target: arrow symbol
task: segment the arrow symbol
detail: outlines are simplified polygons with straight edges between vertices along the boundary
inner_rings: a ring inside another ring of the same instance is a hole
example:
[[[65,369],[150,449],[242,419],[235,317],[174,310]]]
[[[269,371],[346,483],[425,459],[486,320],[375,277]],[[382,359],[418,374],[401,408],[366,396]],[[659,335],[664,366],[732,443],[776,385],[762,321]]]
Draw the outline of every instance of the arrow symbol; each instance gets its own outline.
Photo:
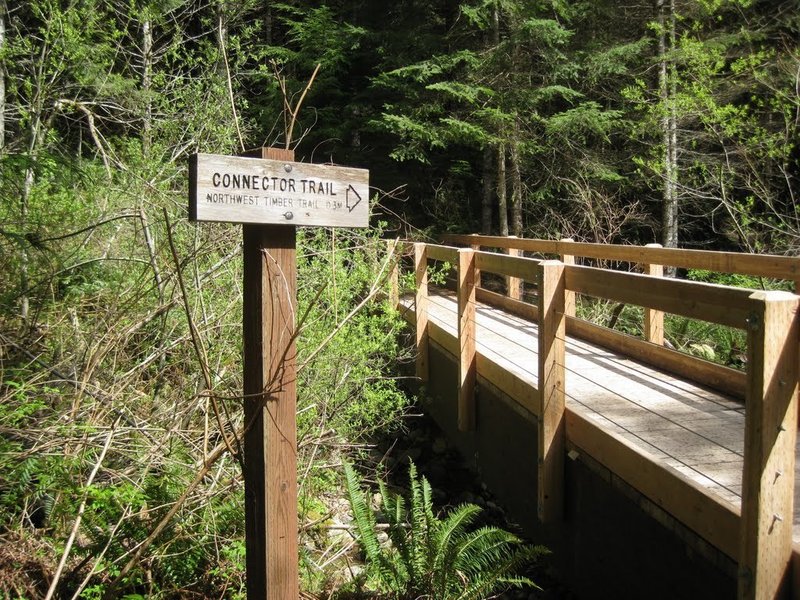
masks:
[[[362,198],[351,184],[349,184],[346,190],[346,206],[351,213],[361,201]],[[351,193],[354,199],[351,205]]]

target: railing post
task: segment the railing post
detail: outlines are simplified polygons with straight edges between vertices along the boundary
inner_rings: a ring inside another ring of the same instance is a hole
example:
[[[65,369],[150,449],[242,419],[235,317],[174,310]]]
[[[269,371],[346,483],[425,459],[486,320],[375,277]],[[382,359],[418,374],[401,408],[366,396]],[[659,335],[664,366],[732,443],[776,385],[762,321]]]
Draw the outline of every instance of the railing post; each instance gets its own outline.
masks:
[[[742,513],[738,589],[739,599],[776,598],[787,583],[792,552],[793,509],[798,382],[798,336],[799,330],[798,297],[785,292],[768,292],[758,291],[750,297],[760,303],[747,320],[748,344],[748,374],[745,421],[744,467],[742,485]]]
[[[507,288],[507,294],[509,298],[516,300],[521,300],[521,284],[522,282],[520,278],[511,276],[506,276]],[[522,251],[517,248],[508,247],[506,253],[510,256],[518,257],[522,255]],[[517,239],[517,236],[507,236],[511,239]]]
[[[475,253],[470,249],[460,249],[458,253],[458,286],[457,290],[458,310],[459,375],[458,422],[459,430],[463,432],[472,431],[475,425],[475,391],[476,369],[475,310],[476,282]]]
[[[474,272],[475,274],[475,283],[476,287],[481,287],[481,271],[476,268]],[[476,252],[480,251],[481,247],[479,243],[470,244],[471,249]],[[481,234],[472,234],[472,236],[479,237]]]
[[[564,314],[567,316],[574,317],[576,313],[576,308],[575,293],[571,291],[565,291],[565,299]],[[575,265],[575,257],[571,254],[561,253],[561,262],[565,265]],[[569,244],[575,241],[571,238],[563,238],[559,242]]]
[[[389,293],[388,297],[391,308],[396,310],[399,305],[399,259],[397,255],[398,239],[389,239],[387,242],[387,258],[390,269],[388,279]]]
[[[538,411],[538,517],[543,524],[561,520],[563,513],[564,461],[566,436],[565,431],[565,291],[564,264],[558,261],[541,261],[540,266],[538,288],[539,331],[538,346],[538,392],[539,396]]]
[[[423,243],[414,243],[414,250],[415,271],[416,287],[415,305],[416,323],[416,346],[417,350],[416,365],[416,374],[422,383],[427,382],[429,377],[428,354],[429,333],[428,328],[428,284],[427,261],[427,246]]]
[[[644,336],[646,341],[662,346],[664,345],[664,312],[648,308],[644,308]],[[664,273],[663,265],[653,264],[642,264],[643,273],[650,276],[663,277]],[[662,248],[661,244],[655,243],[653,244],[647,244],[645,248]]]

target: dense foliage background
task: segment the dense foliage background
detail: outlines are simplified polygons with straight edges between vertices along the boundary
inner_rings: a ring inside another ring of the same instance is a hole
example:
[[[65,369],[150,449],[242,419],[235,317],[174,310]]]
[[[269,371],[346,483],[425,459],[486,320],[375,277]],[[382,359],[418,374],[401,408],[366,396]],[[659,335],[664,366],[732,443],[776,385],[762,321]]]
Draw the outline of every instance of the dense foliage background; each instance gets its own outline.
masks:
[[[377,299],[385,272],[383,238],[449,231],[493,233],[795,254],[800,250],[798,127],[800,123],[800,11],[792,0],[663,0],[625,4],[608,0],[488,0],[281,2],[266,0],[0,0],[0,590],[31,597],[46,596],[48,582],[58,571],[59,595],[98,597],[131,562],[125,590],[142,594],[235,596],[242,591],[241,482],[236,455],[216,452],[223,435],[240,426],[240,230],[234,226],[186,223],[186,157],[196,151],[228,154],[266,144],[293,147],[299,160],[369,167],[375,192],[372,232],[300,231],[300,311],[310,310],[300,341],[301,502],[306,589],[324,588],[331,548],[314,537],[313,524],[325,519],[341,453],[396,425],[407,400],[391,376],[402,357],[397,316]],[[153,536],[172,506],[179,511]],[[365,299],[364,309],[344,320]]]

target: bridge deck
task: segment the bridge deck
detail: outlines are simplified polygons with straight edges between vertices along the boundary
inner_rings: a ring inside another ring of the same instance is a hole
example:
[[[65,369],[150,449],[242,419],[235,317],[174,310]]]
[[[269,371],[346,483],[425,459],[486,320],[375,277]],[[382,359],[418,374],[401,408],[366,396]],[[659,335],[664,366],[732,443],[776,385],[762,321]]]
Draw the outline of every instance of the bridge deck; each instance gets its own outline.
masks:
[[[582,413],[623,438],[657,461],[667,464],[723,500],[738,506],[741,502],[744,435],[744,406],[733,399],[632,360],[622,355],[574,338],[568,338],[566,344],[566,384],[567,406]],[[537,324],[480,303],[476,311],[477,352],[506,371],[535,386],[537,381]],[[429,320],[452,335],[457,337],[457,304],[454,296],[445,294],[429,296]],[[795,494],[794,539],[800,540],[800,515],[797,488]],[[800,482],[800,460],[797,460],[796,480]]]

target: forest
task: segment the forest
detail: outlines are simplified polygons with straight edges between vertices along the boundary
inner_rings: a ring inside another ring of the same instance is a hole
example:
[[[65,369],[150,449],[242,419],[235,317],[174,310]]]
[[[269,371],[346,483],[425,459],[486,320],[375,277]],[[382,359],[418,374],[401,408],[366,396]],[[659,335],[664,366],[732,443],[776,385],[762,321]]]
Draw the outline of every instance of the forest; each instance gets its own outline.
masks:
[[[330,163],[370,169],[370,229],[298,228],[298,438],[301,586],[306,597],[418,597],[405,572],[381,588],[381,568],[344,582],[339,575],[348,550],[330,519],[342,499],[369,526],[363,485],[350,463],[370,464],[377,439],[402,437],[416,398],[402,385],[412,353],[403,342],[404,322],[385,299],[388,284],[387,239],[430,240],[443,233],[474,233],[789,255],[800,255],[800,11],[795,0],[464,0],[336,1],[208,0],[0,0],[0,593],[9,598],[245,598],[241,449],[241,229],[238,225],[190,223],[187,218],[188,156],[198,152],[233,155],[265,146],[293,149],[299,162]],[[540,552],[501,530],[494,530],[513,564]],[[410,504],[429,509],[427,483],[410,478]],[[450,526],[476,519],[469,509],[451,514]],[[398,511],[402,503],[383,487],[383,500]],[[523,586],[525,578],[508,577],[500,584]]]

